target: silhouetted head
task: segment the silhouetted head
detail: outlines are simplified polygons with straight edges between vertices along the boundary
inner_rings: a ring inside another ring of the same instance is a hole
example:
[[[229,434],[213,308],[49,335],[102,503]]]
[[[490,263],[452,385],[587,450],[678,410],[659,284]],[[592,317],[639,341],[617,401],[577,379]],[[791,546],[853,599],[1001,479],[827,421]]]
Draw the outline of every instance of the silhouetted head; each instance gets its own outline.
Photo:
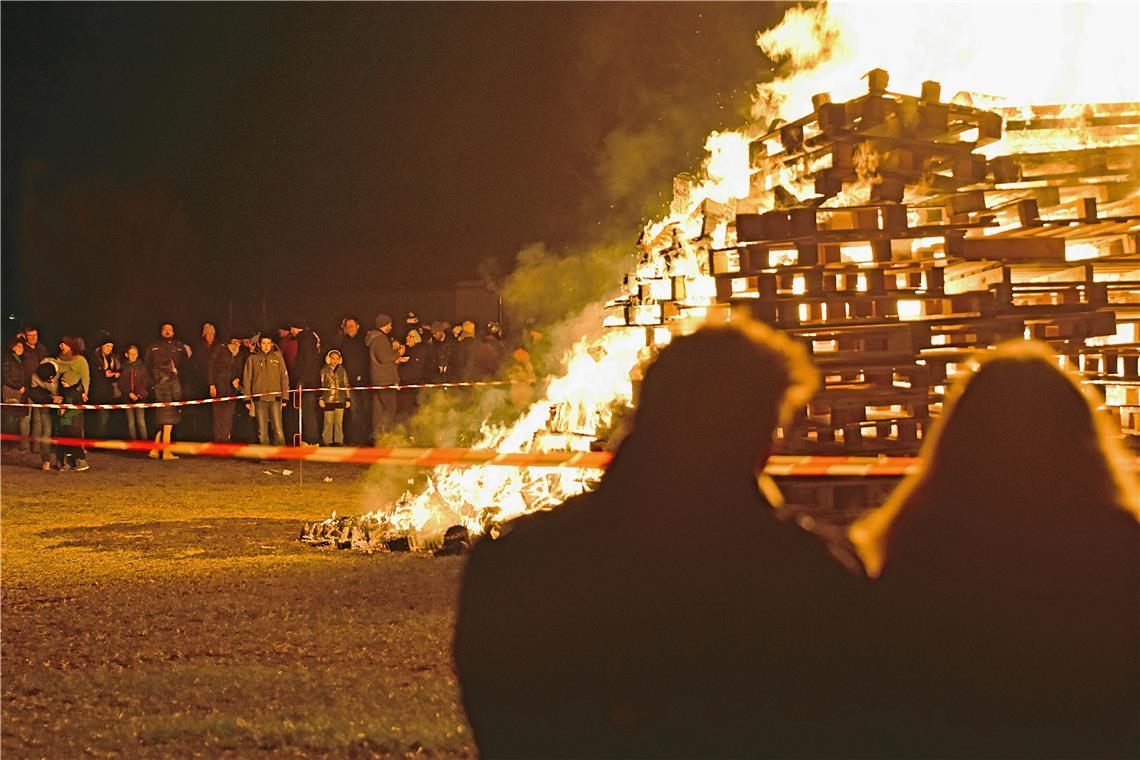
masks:
[[[661,472],[675,475],[676,467],[695,477],[716,477],[732,473],[747,474],[766,458],[775,429],[790,411],[805,403],[818,385],[818,375],[800,344],[758,323],[748,321],[702,328],[695,333],[675,339],[648,369],[643,383],[630,439],[626,442],[661,463]]]
[[[954,388],[942,417],[923,449],[921,471],[904,483],[884,507],[855,524],[851,535],[872,572],[881,564],[893,540],[906,541],[916,534],[986,533],[995,536],[1016,535],[1027,526],[1049,523],[1057,526],[1082,522],[1090,510],[1135,509],[1134,484],[1125,476],[1122,449],[1110,433],[1108,420],[1082,386],[1058,366],[1055,354],[1044,344],[1019,341],[1004,344],[983,358],[977,371]]]

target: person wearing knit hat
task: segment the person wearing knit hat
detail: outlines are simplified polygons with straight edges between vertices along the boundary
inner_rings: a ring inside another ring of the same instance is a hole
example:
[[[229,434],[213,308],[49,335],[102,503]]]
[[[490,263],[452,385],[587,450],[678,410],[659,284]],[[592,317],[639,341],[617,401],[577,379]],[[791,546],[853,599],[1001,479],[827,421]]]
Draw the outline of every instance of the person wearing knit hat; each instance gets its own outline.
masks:
[[[94,341],[95,350],[91,358],[91,385],[89,394],[93,403],[115,403],[119,398],[118,380],[121,370],[121,362],[114,350],[115,340],[107,333],[102,331]],[[94,411],[91,416],[93,421],[91,433],[92,437],[98,439],[105,438],[111,412],[105,409]]]
[[[408,334],[419,329],[420,325],[420,321],[414,312],[409,311],[401,327],[396,336],[401,342],[405,341]]]
[[[370,378],[373,386],[396,386],[400,382],[398,370],[399,358],[392,345],[392,320],[387,314],[378,314],[375,320],[376,329],[369,332],[366,338],[370,359]],[[372,405],[373,439],[389,429],[395,420],[398,406],[397,391],[393,389],[375,390]]]
[[[86,403],[89,398],[88,394],[91,380],[88,362],[82,355],[83,345],[79,338],[72,336],[65,336],[60,342],[60,354],[56,361],[59,371],[58,380],[59,394],[67,404]],[[69,409],[60,411],[54,433],[61,437],[81,438],[85,436],[82,410]],[[83,448],[74,446],[61,446],[56,449],[57,465],[61,471],[69,469],[80,471],[89,469]]]

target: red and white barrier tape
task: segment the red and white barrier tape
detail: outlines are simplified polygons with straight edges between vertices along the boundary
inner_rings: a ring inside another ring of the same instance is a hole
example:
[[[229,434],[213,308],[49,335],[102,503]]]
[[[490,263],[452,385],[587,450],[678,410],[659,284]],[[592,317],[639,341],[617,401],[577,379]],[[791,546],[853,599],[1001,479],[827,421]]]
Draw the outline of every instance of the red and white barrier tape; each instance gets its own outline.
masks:
[[[156,443],[151,441],[99,440],[72,438],[50,438],[53,444],[117,451],[146,451],[162,449],[181,455],[257,459],[300,460],[328,463],[401,465],[425,467],[446,466],[486,466],[541,467],[579,469],[604,469],[612,459],[611,452],[501,452],[483,449],[375,447],[306,447],[268,446],[249,444],[180,442]],[[906,457],[778,456],[769,457],[764,472],[772,476],[830,477],[835,476],[901,476],[913,471],[918,458]],[[0,440],[23,440],[19,435],[3,434]]]
[[[103,410],[165,408],[211,404],[232,401],[249,402],[258,397],[271,396],[286,397],[283,392],[266,393],[163,402],[102,403],[64,404],[45,404],[26,402],[0,402],[0,407],[36,408],[78,410]],[[505,385],[510,385],[512,381],[471,381],[463,382],[424,384],[403,384],[368,386],[359,386],[343,389],[351,391],[382,390],[402,390],[432,388],[454,388]],[[300,388],[301,393],[324,392],[326,388]],[[290,389],[289,394],[296,393],[299,389]]]

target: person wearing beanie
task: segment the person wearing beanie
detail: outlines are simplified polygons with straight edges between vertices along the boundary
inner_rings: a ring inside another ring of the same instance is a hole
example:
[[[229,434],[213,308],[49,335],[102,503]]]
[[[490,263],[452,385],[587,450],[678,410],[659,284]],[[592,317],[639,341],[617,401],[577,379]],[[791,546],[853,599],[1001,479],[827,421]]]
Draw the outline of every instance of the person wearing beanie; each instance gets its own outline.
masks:
[[[456,342],[452,359],[454,366],[452,371],[453,379],[462,381],[472,379],[473,372],[472,361],[472,354],[475,343],[475,325],[473,321],[466,320],[452,329],[457,329]]]
[[[327,446],[332,445],[340,446],[344,444],[343,422],[345,410],[351,407],[351,395],[349,378],[342,363],[342,354],[335,348],[326,353],[325,364],[320,373],[321,392],[318,403],[323,412],[322,444]]]
[[[369,331],[366,340],[370,357],[370,383],[375,386],[394,386],[400,383],[398,369],[399,357],[393,348],[391,339],[392,318],[385,314],[378,314],[375,320],[376,329]],[[395,420],[398,406],[396,389],[373,390],[372,413],[372,436],[374,440],[391,427]]]
[[[32,373],[27,392],[30,402],[41,404],[63,403],[59,391],[58,377],[59,369],[55,359],[45,358]],[[51,471],[52,449],[50,438],[56,428],[59,415],[55,409],[36,408],[31,410],[33,416],[39,417],[36,427],[39,437],[37,442],[41,456],[41,466],[44,471]]]
[[[401,341],[405,341],[408,334],[414,331],[418,331],[420,327],[420,321],[414,312],[409,311],[405,319],[402,328],[396,337]]]
[[[91,360],[91,385],[90,396],[93,403],[114,403],[119,400],[119,390],[117,382],[121,372],[121,362],[114,350],[116,341],[108,334],[102,333],[94,340],[95,350]],[[91,434],[96,439],[106,438],[107,427],[111,414],[109,410],[97,410],[92,413],[93,422]]]
[[[211,352],[207,369],[208,392],[210,398],[222,398],[238,394],[244,362],[242,355],[242,340],[239,334],[234,334],[224,341],[218,340]],[[212,440],[216,442],[227,442],[231,441],[236,401],[218,401],[211,405],[212,427]]]
[[[62,403],[73,404],[87,403],[91,379],[88,362],[82,355],[82,340],[72,336],[65,336],[60,342],[60,353],[56,363],[59,369],[58,380],[58,395],[63,399]],[[53,434],[60,437],[81,438],[85,437],[83,410],[59,409],[54,422]],[[61,472],[67,470],[82,471],[90,469],[85,456],[85,449],[77,446],[59,446],[56,451],[57,463]]]

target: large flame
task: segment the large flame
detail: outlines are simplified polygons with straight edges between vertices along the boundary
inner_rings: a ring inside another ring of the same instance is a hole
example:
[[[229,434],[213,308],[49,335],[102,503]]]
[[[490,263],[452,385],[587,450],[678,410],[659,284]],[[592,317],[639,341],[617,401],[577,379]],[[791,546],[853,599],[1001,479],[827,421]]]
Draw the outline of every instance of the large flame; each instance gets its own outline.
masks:
[[[770,210],[773,186],[778,184],[797,194],[806,188],[793,174],[765,179],[766,185],[757,189],[750,164],[749,143],[775,125],[814,111],[812,97],[827,92],[837,102],[865,93],[864,73],[876,68],[891,72],[890,92],[918,93],[926,80],[939,81],[946,98],[1032,118],[1031,104],[1107,103],[1140,100],[1140,57],[1136,43],[1140,5],[1083,3],[947,4],[859,2],[791,8],[777,26],[757,34],[757,45],[778,67],[778,78],[755,86],[753,123],[737,130],[711,133],[705,146],[708,155],[697,176],[679,175],[668,214],[645,225],[631,282],[641,291],[619,293],[609,306],[631,310],[620,322],[650,327],[651,342],[665,343],[674,332],[688,330],[715,311],[715,284],[705,265],[709,248],[732,245],[727,229],[737,210]],[[508,428],[486,427],[477,446],[506,452],[584,448],[597,427],[607,425],[613,406],[631,400],[631,377],[645,353],[646,327],[620,327],[604,331],[600,325],[581,338],[565,356],[563,374],[546,385],[545,395]],[[438,531],[459,520],[478,533],[486,524],[490,509],[498,520],[552,505],[588,487],[595,474],[542,468],[438,467],[427,490],[373,514],[400,531]],[[1051,130],[1014,145],[989,146],[989,155],[1086,146],[1095,136],[1079,126],[1086,107],[1075,104],[1051,115],[1075,120],[1076,130]],[[680,309],[669,322],[661,311],[666,300]],[[828,202],[850,203],[861,198],[846,191]],[[851,251],[852,262],[869,252]],[[1125,142],[1138,142],[1135,128]]]

